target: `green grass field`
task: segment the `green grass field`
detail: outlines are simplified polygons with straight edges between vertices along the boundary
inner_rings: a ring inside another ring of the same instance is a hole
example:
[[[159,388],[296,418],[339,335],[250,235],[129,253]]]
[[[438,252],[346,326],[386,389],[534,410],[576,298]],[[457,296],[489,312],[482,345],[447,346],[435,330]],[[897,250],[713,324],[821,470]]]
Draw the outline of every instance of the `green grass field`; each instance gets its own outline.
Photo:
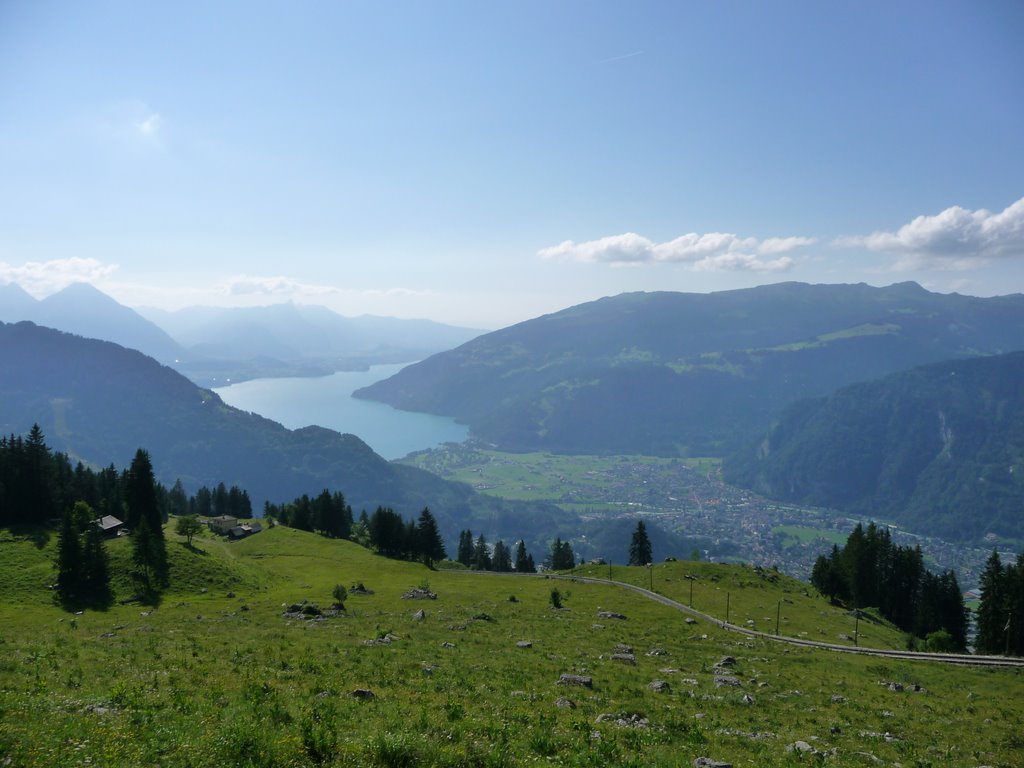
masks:
[[[540,453],[511,453],[457,446],[421,452],[403,460],[446,478],[466,483],[481,491],[504,498],[522,500],[544,500],[571,506],[599,505],[618,495],[623,488],[632,488],[648,480],[670,480],[678,476],[681,464],[702,475],[717,471],[721,460],[708,458],[672,459],[644,456],[575,456]]]
[[[921,662],[891,662],[749,639],[703,621],[688,626],[681,614],[622,588],[532,577],[429,571],[418,565],[385,560],[351,544],[279,527],[237,543],[200,536],[193,552],[169,534],[173,586],[157,607],[129,604],[75,616],[53,605],[51,590],[53,546],[0,531],[0,766],[578,766],[690,766],[701,755],[743,766],[831,765],[836,766],[1019,766],[1024,752],[1024,675],[1017,671],[952,668]],[[613,578],[647,585],[686,603],[692,574],[697,608],[714,613],[725,589],[736,624],[748,617],[770,632],[780,599],[785,630],[835,639],[849,619],[804,592],[800,583],[738,566],[669,562],[649,570],[614,567]],[[316,621],[285,617],[287,605],[306,600],[328,607],[332,586],[360,582],[374,593],[349,596],[346,616]],[[565,672],[592,677],[593,688],[557,685]],[[437,600],[405,600],[401,595],[420,584],[437,593]],[[115,565],[126,563],[129,541],[116,540],[109,545]],[[898,645],[897,633],[869,635],[861,622],[862,641]],[[634,647],[635,664],[612,659],[618,643]],[[830,757],[786,751],[799,740]],[[923,692],[889,691],[889,681],[924,687]],[[563,611],[550,607],[552,588],[562,593]],[[720,673],[714,665],[728,654],[736,665]],[[351,696],[357,688],[374,692],[372,701]],[[738,685],[717,686],[714,680],[725,673]],[[130,594],[130,583],[117,581],[118,598]],[[627,619],[600,618],[601,610],[622,613]],[[648,687],[656,679],[669,684],[662,693]]]

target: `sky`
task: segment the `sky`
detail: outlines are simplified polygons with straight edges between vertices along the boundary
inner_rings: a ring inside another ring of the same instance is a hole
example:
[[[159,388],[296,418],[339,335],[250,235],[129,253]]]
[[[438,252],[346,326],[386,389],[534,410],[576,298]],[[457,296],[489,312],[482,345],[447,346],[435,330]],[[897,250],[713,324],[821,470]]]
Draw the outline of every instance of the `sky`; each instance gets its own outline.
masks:
[[[642,2],[569,1],[407,2],[71,2],[0,0],[0,283],[13,281],[40,298],[78,280],[90,282],[129,307],[244,306],[290,301],[325,305],[342,313],[425,318],[487,330],[623,291],[718,291],[781,281],[893,283],[913,279],[931,290],[984,296],[1024,292],[1024,4],[1017,0],[864,2]]]

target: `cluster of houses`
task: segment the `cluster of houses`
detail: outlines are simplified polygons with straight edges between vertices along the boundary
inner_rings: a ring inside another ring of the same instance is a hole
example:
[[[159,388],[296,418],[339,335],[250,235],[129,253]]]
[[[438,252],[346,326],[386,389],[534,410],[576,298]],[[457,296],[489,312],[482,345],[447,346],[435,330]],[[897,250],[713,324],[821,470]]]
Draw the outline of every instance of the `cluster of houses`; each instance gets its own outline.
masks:
[[[263,529],[259,522],[241,523],[237,517],[222,515],[210,519],[206,521],[210,531],[227,536],[232,539],[240,539],[259,532]],[[114,538],[121,535],[126,535],[128,531],[123,521],[111,515],[106,515],[92,521],[93,525],[97,526],[105,537]]]
[[[250,523],[240,523],[239,519],[235,517],[227,515],[221,515],[216,517],[210,518],[207,522],[209,530],[222,535],[226,535],[232,539],[241,539],[259,532],[263,529],[259,522],[254,521]]]

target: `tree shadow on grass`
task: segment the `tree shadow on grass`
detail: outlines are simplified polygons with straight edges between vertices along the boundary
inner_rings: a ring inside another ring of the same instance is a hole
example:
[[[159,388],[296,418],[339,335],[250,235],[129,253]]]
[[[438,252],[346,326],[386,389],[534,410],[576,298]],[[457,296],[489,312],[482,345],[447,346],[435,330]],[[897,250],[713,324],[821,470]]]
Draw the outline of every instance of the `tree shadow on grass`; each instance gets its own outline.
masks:
[[[49,544],[52,534],[51,530],[41,525],[13,525],[9,527],[10,532],[17,537],[21,537],[32,542],[37,549],[43,549]]]
[[[209,552],[205,550],[199,548],[194,545],[191,545],[186,542],[178,542],[181,547],[194,554],[200,555],[205,557],[209,556]]]

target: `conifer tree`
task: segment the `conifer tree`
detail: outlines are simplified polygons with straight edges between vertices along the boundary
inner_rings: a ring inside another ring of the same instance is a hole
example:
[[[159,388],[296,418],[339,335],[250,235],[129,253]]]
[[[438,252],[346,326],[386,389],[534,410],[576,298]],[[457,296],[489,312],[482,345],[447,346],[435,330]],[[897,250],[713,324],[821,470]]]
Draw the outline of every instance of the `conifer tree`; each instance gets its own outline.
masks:
[[[524,541],[520,539],[517,545],[515,559],[515,571],[519,573],[532,573],[536,572],[532,557],[527,552]]]
[[[108,607],[112,601],[113,596],[110,584],[110,578],[109,559],[106,551],[102,532],[99,526],[90,521],[86,526],[82,551],[83,558],[83,573],[86,597],[87,602],[96,607]]]
[[[495,544],[492,559],[492,569],[497,572],[512,572],[512,567],[511,552],[509,548],[500,538]]]
[[[1005,628],[1008,618],[1008,603],[1007,576],[997,551],[993,550],[987,561],[980,578],[979,585],[982,595],[976,618],[976,629],[975,648],[979,654],[994,654],[1003,652],[1005,648]]]
[[[61,602],[68,606],[74,604],[82,597],[83,583],[83,556],[80,536],[81,532],[74,510],[68,508],[63,515],[58,535],[57,558],[56,562],[57,572],[56,589]]]
[[[467,529],[460,532],[457,554],[457,561],[470,568],[474,563],[474,545],[472,531]]]
[[[629,552],[629,565],[634,566],[649,565],[653,561],[651,543],[647,534],[644,522],[642,520],[637,522],[637,526],[632,536]]]
[[[491,558],[484,535],[481,533],[476,541],[474,548],[473,567],[477,570],[490,570],[492,565]]]
[[[428,568],[432,568],[436,562],[444,559],[447,555],[435,518],[428,508],[424,508],[420,514],[416,528],[416,535],[419,557]]]

